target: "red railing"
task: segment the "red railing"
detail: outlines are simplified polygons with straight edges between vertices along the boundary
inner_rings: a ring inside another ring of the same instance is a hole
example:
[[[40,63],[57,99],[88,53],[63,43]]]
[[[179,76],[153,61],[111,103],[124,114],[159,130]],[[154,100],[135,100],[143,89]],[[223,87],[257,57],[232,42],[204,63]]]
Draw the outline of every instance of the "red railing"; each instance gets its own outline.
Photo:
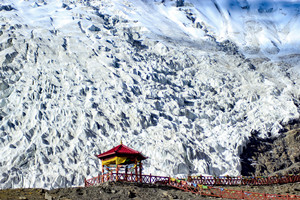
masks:
[[[169,184],[174,187],[185,191],[190,192],[204,196],[218,197],[221,198],[238,199],[259,200],[265,200],[269,199],[276,200],[287,200],[287,199],[291,200],[296,199],[300,200],[300,196],[294,195],[284,194],[286,195],[277,194],[273,194],[259,193],[240,190],[233,190],[227,189],[208,186],[209,187],[204,187],[200,185],[194,186],[190,186],[186,184],[171,184],[173,183]]]
[[[236,199],[263,200],[261,199],[284,200],[288,199],[292,200],[295,199],[300,199],[300,196],[285,194],[287,195],[272,194],[260,193],[238,190],[232,190],[216,187],[212,187],[212,185],[267,185],[276,184],[291,183],[300,182],[300,175],[277,176],[271,177],[252,177],[254,178],[246,177],[212,177],[208,176],[204,177],[195,177],[189,182],[183,180],[167,177],[148,175],[143,175],[141,176],[133,174],[112,173],[108,174],[104,174],[90,179],[85,179],[85,187],[94,186],[98,184],[109,181],[140,182],[138,183],[157,184],[168,185],[179,189],[187,192],[191,192],[195,194],[199,194],[205,196]]]
[[[133,174],[129,174],[117,173],[119,174],[113,173],[108,174],[98,175],[99,176],[95,177],[89,179],[85,179],[85,185],[86,187],[96,185],[104,182],[113,181],[119,181],[132,182],[136,182],[152,184],[166,184],[168,183],[170,178],[168,177],[157,176],[149,175],[143,175],[140,177],[139,175]]]
[[[261,177],[247,177],[243,176],[237,177],[232,177],[226,176],[222,177],[204,176],[192,177],[192,182],[197,184],[206,185],[213,185],[217,186],[226,185],[266,185],[280,184],[291,183],[300,182],[300,175],[284,175],[286,176],[281,176]]]

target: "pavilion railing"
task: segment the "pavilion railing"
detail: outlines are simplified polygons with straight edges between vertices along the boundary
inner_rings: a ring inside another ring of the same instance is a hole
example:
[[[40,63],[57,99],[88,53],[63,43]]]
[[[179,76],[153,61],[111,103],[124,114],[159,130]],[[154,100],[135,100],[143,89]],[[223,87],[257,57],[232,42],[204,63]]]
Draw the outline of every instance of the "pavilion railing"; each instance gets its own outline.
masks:
[[[140,183],[155,184],[168,185],[172,187],[177,188],[184,191],[205,196],[236,199],[262,200],[263,199],[282,200],[291,199],[300,199],[300,196],[294,195],[284,194],[286,195],[259,193],[240,190],[231,190],[223,188],[212,186],[243,185],[263,185],[282,184],[300,182],[300,175],[289,175],[283,176],[263,177],[217,177],[205,176],[193,177],[189,182],[185,180],[168,177],[148,175],[144,175],[140,176],[135,174],[109,173],[110,174],[97,175],[99,176],[89,179],[85,179],[85,185],[86,187],[98,185],[98,184],[110,181],[133,182]]]
[[[89,179],[85,179],[85,187],[92,186],[102,183],[112,181],[116,181],[135,182],[141,183],[156,184],[167,184],[170,178],[171,177],[154,176],[150,174],[151,175],[144,175],[140,176],[135,174],[113,173],[109,173],[107,174],[99,175],[96,177],[91,178]]]

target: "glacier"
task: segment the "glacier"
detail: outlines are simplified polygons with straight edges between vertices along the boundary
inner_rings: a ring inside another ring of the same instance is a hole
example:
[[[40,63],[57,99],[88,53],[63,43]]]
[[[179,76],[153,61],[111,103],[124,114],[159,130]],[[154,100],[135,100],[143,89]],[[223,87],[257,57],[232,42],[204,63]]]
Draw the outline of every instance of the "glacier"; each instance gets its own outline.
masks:
[[[1,66],[0,101],[0,188],[36,187],[41,188],[53,188],[83,185],[84,178],[96,176],[100,171],[101,166],[95,155],[110,149],[122,140],[124,144],[141,152],[148,157],[144,165],[144,173],[157,175],[176,176],[191,174],[230,175],[240,175],[241,169],[240,155],[253,132],[258,132],[261,138],[278,136],[285,125],[299,117],[300,83],[300,1],[290,0],[273,1],[251,0],[184,0],[182,6],[171,0],[1,0],[0,5],[0,62]]]

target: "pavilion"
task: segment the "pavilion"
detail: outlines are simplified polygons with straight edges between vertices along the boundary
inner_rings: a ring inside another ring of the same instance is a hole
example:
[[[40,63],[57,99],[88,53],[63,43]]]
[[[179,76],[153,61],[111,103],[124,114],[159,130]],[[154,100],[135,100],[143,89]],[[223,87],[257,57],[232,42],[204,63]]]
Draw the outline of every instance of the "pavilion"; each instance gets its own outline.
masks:
[[[134,167],[135,181],[142,181],[142,160],[148,159],[141,152],[137,151],[126,146],[122,144],[122,141],[121,144],[101,154],[95,156],[98,157],[102,162],[102,174],[106,174],[113,173],[114,170],[116,174],[116,181],[117,181],[121,178],[121,176],[124,181],[128,181],[128,166],[134,164],[133,169]],[[120,175],[120,170],[122,170],[122,168],[125,172],[124,177]],[[131,178],[133,177],[131,171]]]

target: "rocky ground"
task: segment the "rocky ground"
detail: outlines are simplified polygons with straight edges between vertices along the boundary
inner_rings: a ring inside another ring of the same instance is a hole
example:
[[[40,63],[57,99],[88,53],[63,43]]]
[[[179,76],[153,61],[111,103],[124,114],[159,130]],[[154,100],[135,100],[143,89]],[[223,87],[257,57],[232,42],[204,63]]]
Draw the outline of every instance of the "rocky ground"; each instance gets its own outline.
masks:
[[[51,190],[39,189],[12,189],[0,190],[0,200],[14,200],[18,199],[29,200],[39,200],[43,199],[52,200],[75,200],[80,199],[84,200],[117,199],[137,199],[135,200],[142,199],[216,199],[212,197],[204,197],[186,192],[181,191],[170,187],[165,186],[153,185],[145,185],[129,183],[106,183],[97,187],[83,188],[85,187],[63,188]],[[255,186],[231,187],[227,189],[241,190],[241,189],[249,191],[270,193],[277,194],[291,194],[300,195],[300,183],[293,183],[295,184],[290,184],[271,186],[265,186],[261,187]]]

